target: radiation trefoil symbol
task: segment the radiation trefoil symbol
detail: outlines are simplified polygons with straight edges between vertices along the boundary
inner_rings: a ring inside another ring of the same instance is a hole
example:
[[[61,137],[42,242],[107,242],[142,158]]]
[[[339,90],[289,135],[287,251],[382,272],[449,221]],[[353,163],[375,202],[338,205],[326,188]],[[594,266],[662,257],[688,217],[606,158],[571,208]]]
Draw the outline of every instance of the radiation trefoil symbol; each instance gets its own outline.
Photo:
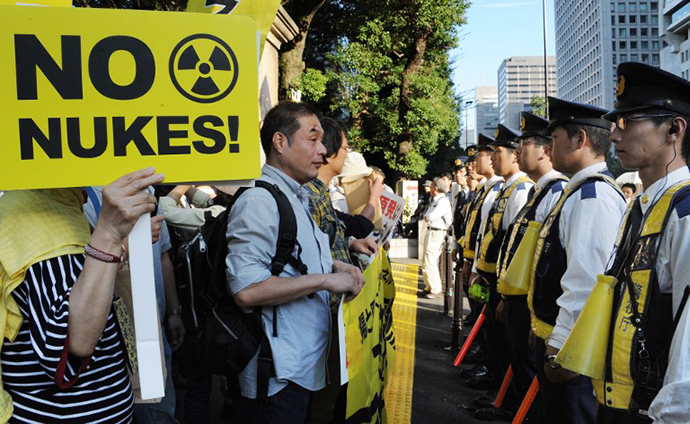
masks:
[[[215,36],[208,34],[195,34],[181,40],[173,50],[170,57],[169,68],[172,83],[183,96],[193,101],[201,103],[212,103],[220,100],[227,96],[233,89],[238,79],[238,63],[234,53],[227,43]]]

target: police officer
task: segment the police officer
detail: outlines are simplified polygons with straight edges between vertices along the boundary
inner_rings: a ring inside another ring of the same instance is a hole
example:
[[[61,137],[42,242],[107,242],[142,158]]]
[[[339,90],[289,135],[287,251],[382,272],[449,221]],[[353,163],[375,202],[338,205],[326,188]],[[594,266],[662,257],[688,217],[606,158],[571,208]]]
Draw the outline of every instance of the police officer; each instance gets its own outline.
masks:
[[[537,369],[544,410],[544,421],[548,423],[593,423],[595,419],[595,400],[590,379],[561,368],[555,361],[556,355],[563,345],[595,284],[597,276],[605,269],[626,204],[622,194],[606,169],[605,156],[610,147],[610,123],[600,117],[606,112],[599,108],[548,97],[550,122],[545,132],[552,137],[552,162],[555,169],[571,177],[559,201],[547,217],[540,232],[535,252],[532,287],[528,296],[533,331],[536,335]]]
[[[617,277],[606,366],[605,382],[595,385],[600,403],[598,422],[605,423],[690,422],[690,408],[687,403],[690,392],[690,313],[684,305],[684,292],[690,282],[690,173],[687,166],[690,160],[690,139],[688,128],[690,112],[690,82],[651,66],[638,63],[623,63],[618,68],[617,104],[604,118],[614,121],[611,137],[622,165],[628,169],[637,169],[645,191],[634,202],[622,226],[614,262],[607,274]]]
[[[530,328],[530,314],[527,304],[527,290],[511,287],[499,277],[504,276],[532,220],[541,224],[560,197],[567,180],[565,176],[553,169],[550,156],[550,138],[543,135],[543,130],[549,125],[548,121],[528,112],[521,112],[521,134],[519,138],[518,159],[520,170],[528,174],[533,181],[537,182],[529,191],[527,204],[522,208],[507,230],[501,246],[497,271],[498,280],[498,291],[504,298],[504,314],[510,348],[511,362],[518,399],[523,399],[536,373],[536,358],[533,349],[529,346],[528,339]],[[531,422],[537,422],[541,412],[541,403],[538,398],[530,409]]]
[[[473,271],[478,237],[489,210],[502,186],[503,178],[496,175],[491,165],[491,155],[493,151],[491,144],[496,140],[481,133],[479,133],[473,172],[481,176],[473,198],[469,205],[465,226],[462,250],[464,260],[461,278],[469,288],[475,275]],[[469,377],[468,386],[476,388],[490,388],[495,386],[497,376],[489,374],[487,367],[483,364],[478,364],[473,370],[465,375]],[[483,307],[470,297],[473,312],[476,316]],[[483,353],[487,353],[483,337],[479,338]]]
[[[511,355],[505,327],[503,323],[503,302],[497,291],[496,265],[500,246],[510,224],[527,201],[527,196],[533,184],[529,177],[519,169],[517,154],[519,132],[502,125],[498,125],[495,140],[491,145],[494,149],[491,159],[494,172],[504,178],[505,183],[490,208],[478,246],[478,256],[476,262],[476,270],[484,282],[488,284],[490,293],[484,330],[487,346],[487,367],[500,377],[506,372]],[[475,413],[476,418],[491,418],[497,411],[490,409]],[[516,404],[514,396],[507,399],[503,406],[511,407],[510,401]]]

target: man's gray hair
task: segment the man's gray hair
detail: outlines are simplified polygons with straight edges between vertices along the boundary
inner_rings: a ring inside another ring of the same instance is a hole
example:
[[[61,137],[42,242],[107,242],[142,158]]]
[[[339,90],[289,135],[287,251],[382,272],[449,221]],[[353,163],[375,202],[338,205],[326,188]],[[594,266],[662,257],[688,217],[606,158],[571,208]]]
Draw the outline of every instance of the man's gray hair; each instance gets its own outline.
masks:
[[[446,194],[449,190],[448,182],[440,177],[436,177],[433,181],[439,192]]]

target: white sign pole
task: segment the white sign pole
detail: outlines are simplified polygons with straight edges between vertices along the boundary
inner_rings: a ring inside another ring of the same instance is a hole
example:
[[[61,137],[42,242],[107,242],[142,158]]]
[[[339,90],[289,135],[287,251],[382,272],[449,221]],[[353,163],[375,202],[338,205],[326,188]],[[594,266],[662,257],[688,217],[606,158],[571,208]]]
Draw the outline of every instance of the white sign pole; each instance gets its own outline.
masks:
[[[138,367],[140,380],[141,396],[143,400],[165,397],[163,367],[161,355],[161,342],[159,328],[153,264],[153,257],[151,223],[150,215],[146,214],[140,217],[129,236],[129,256],[132,290],[134,321]]]

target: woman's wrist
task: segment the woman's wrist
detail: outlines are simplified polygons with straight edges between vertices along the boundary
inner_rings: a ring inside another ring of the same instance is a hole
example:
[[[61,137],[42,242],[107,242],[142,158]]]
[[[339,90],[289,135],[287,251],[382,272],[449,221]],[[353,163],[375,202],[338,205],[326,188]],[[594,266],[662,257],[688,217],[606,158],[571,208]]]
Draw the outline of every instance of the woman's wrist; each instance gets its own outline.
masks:
[[[88,244],[94,248],[114,256],[121,257],[123,253],[123,240],[120,238],[114,235],[109,231],[103,230],[97,225]]]

